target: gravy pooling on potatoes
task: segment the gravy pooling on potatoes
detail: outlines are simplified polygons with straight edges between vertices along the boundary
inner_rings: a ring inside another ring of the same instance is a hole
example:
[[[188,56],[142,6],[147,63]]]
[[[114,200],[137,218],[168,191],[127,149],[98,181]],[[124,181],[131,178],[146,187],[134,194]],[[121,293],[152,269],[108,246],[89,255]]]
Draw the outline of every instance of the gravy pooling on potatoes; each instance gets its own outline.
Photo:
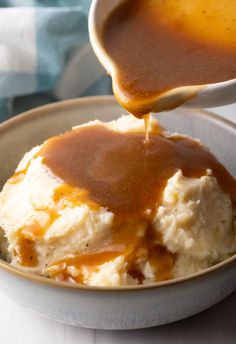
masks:
[[[164,133],[159,135],[150,133],[149,143],[145,142],[143,133],[121,133],[108,129],[101,125],[91,125],[76,129],[59,136],[49,139],[40,152],[44,162],[54,173],[71,186],[86,190],[92,201],[109,210],[120,217],[136,218],[144,216],[148,209],[155,210],[160,200],[168,179],[181,169],[184,175],[190,177],[199,177],[206,174],[207,169],[211,169],[218,182],[227,193],[232,195],[236,195],[236,184],[235,180],[207,149],[197,142],[186,137],[167,137]]]
[[[68,277],[66,266],[71,264],[78,267],[82,264],[95,266],[104,263],[121,255],[125,256],[128,263],[130,275],[142,282],[142,276],[135,264],[138,254],[145,255],[155,268],[157,281],[172,278],[172,270],[176,257],[163,246],[162,239],[152,227],[152,222],[155,212],[161,201],[162,195],[168,179],[181,169],[184,175],[190,177],[199,177],[207,174],[207,169],[211,169],[223,190],[232,196],[236,195],[236,181],[208,150],[199,143],[186,137],[175,136],[169,137],[163,132],[151,132],[149,142],[145,142],[143,133],[121,133],[108,129],[101,125],[92,125],[79,128],[48,140],[39,153],[43,157],[43,161],[52,171],[65,182],[62,192],[58,191],[56,198],[57,204],[62,199],[74,199],[74,190],[79,190],[78,195],[83,195],[81,200],[93,206],[97,204],[114,213],[114,223],[109,235],[102,240],[101,246],[88,248],[88,252],[64,259],[53,264],[61,266],[60,274],[66,281]],[[51,272],[52,278],[54,273],[59,274],[57,269]],[[79,283],[82,276],[78,276]]]
[[[177,87],[214,83],[236,78],[236,2],[232,0],[187,0],[126,0],[114,10],[105,24],[103,35],[104,48],[115,65],[117,75],[112,75],[114,92],[119,102],[130,112],[139,118],[152,111],[160,111],[155,108],[156,98],[166,92]],[[173,106],[179,106],[178,102]]]

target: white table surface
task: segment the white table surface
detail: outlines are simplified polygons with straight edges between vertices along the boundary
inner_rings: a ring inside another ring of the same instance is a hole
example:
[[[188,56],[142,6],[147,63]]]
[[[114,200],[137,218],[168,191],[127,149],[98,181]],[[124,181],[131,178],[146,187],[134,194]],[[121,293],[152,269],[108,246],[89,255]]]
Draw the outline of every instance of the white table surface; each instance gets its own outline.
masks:
[[[77,328],[53,322],[42,318],[29,312],[6,297],[0,294],[0,344],[86,344],[127,344],[150,344],[154,343],[167,344],[236,344],[236,292],[217,305],[206,311],[200,314],[185,320],[176,323],[155,328],[133,331],[99,331]],[[236,122],[236,106],[230,106],[214,110],[226,118]]]

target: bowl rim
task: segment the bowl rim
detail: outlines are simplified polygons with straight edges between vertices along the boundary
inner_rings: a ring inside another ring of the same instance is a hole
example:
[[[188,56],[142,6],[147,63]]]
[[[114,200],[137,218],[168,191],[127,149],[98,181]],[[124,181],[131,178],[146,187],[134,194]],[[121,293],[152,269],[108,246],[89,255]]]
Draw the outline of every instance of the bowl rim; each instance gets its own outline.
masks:
[[[4,271],[14,275],[28,280],[32,282],[46,285],[50,287],[57,287],[81,291],[94,292],[134,291],[138,291],[150,289],[158,289],[164,287],[168,287],[179,284],[192,281],[200,278],[227,269],[236,263],[236,253],[234,255],[223,261],[197,273],[182,277],[165,281],[147,284],[145,285],[133,285],[116,287],[94,286],[90,286],[56,281],[52,279],[24,271],[12,266],[8,263],[0,259],[0,269],[5,270]],[[85,106],[92,103],[99,106],[100,104],[107,105],[116,103],[114,96],[93,96],[91,97],[84,97],[60,101],[32,109],[27,111],[0,124],[0,134],[11,129],[12,127],[16,127],[20,123],[24,123],[32,120],[32,117],[46,117],[51,111],[64,110],[79,106]],[[184,109],[184,112],[197,112],[199,117],[200,116],[206,117],[233,130],[236,135],[236,124],[213,113],[199,109]]]

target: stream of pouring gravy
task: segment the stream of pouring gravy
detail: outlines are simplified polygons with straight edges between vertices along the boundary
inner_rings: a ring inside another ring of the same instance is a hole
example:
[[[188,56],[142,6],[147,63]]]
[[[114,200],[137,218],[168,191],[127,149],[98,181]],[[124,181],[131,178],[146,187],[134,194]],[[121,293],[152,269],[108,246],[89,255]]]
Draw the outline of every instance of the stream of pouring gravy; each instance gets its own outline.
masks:
[[[163,102],[163,96],[168,92],[179,87],[198,85],[204,85],[236,78],[236,2],[232,0],[187,0],[126,0],[112,12],[104,26],[102,40],[107,54],[113,62],[116,71],[112,73],[114,94],[121,105],[137,117],[142,117],[151,112],[173,109],[194,95],[196,91],[187,91],[182,97],[170,98]]]

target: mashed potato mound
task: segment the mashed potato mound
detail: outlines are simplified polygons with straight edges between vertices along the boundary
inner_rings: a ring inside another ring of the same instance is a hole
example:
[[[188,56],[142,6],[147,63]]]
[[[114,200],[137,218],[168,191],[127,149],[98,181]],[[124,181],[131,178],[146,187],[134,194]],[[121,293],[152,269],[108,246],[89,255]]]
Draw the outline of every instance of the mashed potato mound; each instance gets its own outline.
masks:
[[[114,215],[106,209],[101,207],[95,208],[82,202],[75,205],[66,196],[60,205],[56,205],[53,196],[58,188],[63,185],[63,181],[52,173],[42,161],[42,157],[37,154],[42,146],[34,148],[24,156],[17,169],[15,176],[6,183],[0,195],[0,226],[2,230],[1,246],[2,254],[10,260],[10,264],[22,270],[62,280],[62,276],[57,273],[58,266],[53,263],[61,260],[65,257],[71,257],[79,252],[85,254],[95,246],[100,246],[108,235],[114,220]],[[182,172],[178,170],[168,181],[164,191],[162,201],[153,220],[153,227],[157,233],[161,234],[165,247],[177,257],[174,267],[174,277],[184,276],[200,271],[221,261],[236,252],[236,229],[231,198],[222,191],[216,180],[209,170],[207,175],[200,178],[190,178],[183,176]],[[76,284],[78,276],[82,276],[82,283],[89,285],[102,286],[118,286],[134,284],[138,283],[137,279],[128,273],[126,258],[121,255],[114,259],[92,268],[83,264],[79,270],[73,265],[64,264],[63,268],[69,277],[67,281]],[[37,253],[37,264],[33,266],[23,266],[19,249],[19,232],[26,231],[26,235],[36,243],[34,248]],[[121,132],[144,132],[142,122],[130,116],[124,116],[115,121],[102,124],[109,128]],[[139,267],[144,277],[143,283],[155,282],[155,276],[151,263],[145,258],[145,254],[140,253]],[[157,129],[157,123],[153,118],[150,123],[150,130]],[[95,121],[84,125],[89,125],[102,122]],[[140,233],[144,232],[147,228],[140,228]],[[57,217],[53,212],[57,206]]]

